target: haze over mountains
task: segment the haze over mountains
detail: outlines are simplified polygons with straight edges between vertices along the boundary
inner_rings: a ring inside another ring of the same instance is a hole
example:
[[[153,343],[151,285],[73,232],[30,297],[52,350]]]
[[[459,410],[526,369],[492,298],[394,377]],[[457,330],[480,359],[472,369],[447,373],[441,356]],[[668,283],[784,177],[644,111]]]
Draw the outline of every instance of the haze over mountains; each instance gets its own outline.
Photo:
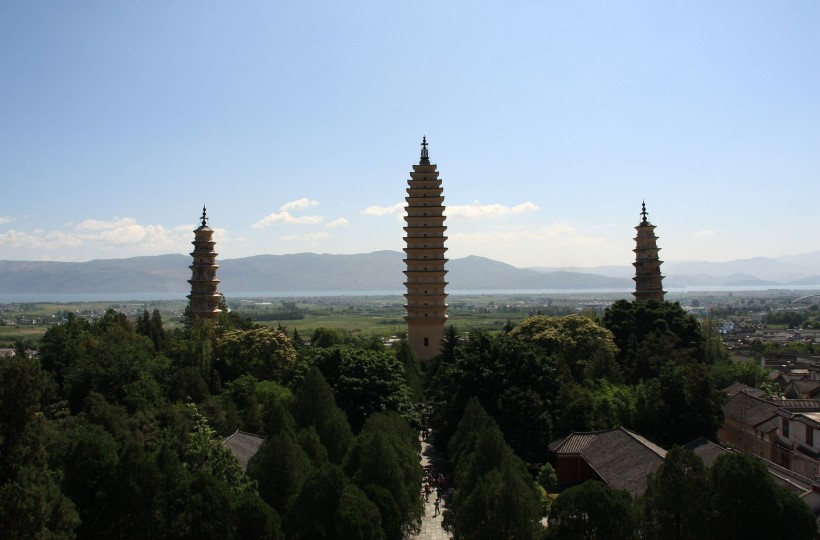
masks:
[[[222,292],[291,292],[403,291],[404,253],[393,251],[378,251],[366,254],[340,255],[306,253],[283,255],[261,255],[243,258],[219,260],[220,267],[217,274]],[[80,262],[0,261],[0,293],[159,293],[188,292],[191,258],[187,255],[161,255]],[[632,289],[634,271],[631,266],[603,266],[591,268],[521,268],[482,257],[471,256],[447,262],[449,291],[469,290],[540,289]],[[723,262],[671,261],[662,264],[665,288],[693,286],[785,286],[820,285],[820,251],[807,254],[774,258],[761,257]]]

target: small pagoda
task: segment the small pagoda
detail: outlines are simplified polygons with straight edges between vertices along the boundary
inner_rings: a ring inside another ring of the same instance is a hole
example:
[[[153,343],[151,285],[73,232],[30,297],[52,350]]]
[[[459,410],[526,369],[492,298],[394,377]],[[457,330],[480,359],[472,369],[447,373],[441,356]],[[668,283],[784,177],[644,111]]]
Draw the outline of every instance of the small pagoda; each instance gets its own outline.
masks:
[[[424,136],[419,165],[414,165],[408,182],[405,211],[405,261],[406,290],[405,319],[408,324],[408,342],[417,359],[427,361],[440,353],[447,317],[445,269],[446,235],[443,192],[436,165],[430,163],[426,139]]]
[[[636,259],[633,265],[635,269],[635,278],[636,288],[634,294],[636,301],[656,301],[663,302],[665,293],[662,286],[663,277],[660,268],[662,262],[658,254],[660,250],[657,246],[658,237],[654,233],[655,226],[648,221],[645,202],[642,202],[641,221],[635,228],[637,232],[635,239],[636,247],[633,251],[636,255]]]
[[[191,293],[187,296],[191,302],[189,311],[191,319],[202,318],[215,319],[222,311],[219,307],[221,296],[217,289],[219,281],[216,277],[216,271],[219,267],[216,263],[217,254],[214,249],[215,243],[212,238],[213,230],[207,225],[208,221],[205,207],[203,206],[200,226],[194,231],[195,237],[193,242],[194,250],[190,254],[193,258],[193,263],[190,267],[193,276],[188,281],[191,286]]]

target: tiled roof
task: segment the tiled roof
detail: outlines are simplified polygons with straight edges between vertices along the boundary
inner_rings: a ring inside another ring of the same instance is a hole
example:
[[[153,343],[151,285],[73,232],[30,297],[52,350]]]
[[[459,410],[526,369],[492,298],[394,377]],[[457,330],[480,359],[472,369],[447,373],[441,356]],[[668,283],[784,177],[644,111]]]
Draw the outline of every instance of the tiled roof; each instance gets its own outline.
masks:
[[[711,467],[715,460],[722,455],[729,453],[731,451],[710,441],[704,437],[701,437],[683,446],[693,451],[703,462],[706,467]]]
[[[602,432],[582,432],[578,433],[573,433],[566,437],[553,442],[549,445],[549,449],[556,454],[578,454],[592,442]]]
[[[820,400],[816,399],[784,399],[782,400],[778,400],[774,402],[782,408],[792,412],[803,411],[820,411]]]
[[[640,495],[645,491],[648,477],[660,467],[666,455],[666,451],[643,437],[623,428],[620,428],[600,433],[581,451],[581,455],[604,482],[617,489],[624,489],[634,496]]]
[[[773,403],[751,396],[744,392],[741,392],[730,397],[723,407],[723,411],[726,418],[734,420],[748,426],[756,426],[768,420],[776,415],[776,411],[779,407]]]
[[[259,449],[264,439],[263,437],[253,434],[240,431],[237,431],[222,441],[222,445],[230,449],[232,453],[245,471],[246,471],[248,462]]]
[[[745,392],[749,394],[753,395],[757,397],[762,397],[766,394],[763,390],[752,388],[748,386],[741,383],[736,382],[731,385],[721,390],[728,395],[733,396],[740,392]]]

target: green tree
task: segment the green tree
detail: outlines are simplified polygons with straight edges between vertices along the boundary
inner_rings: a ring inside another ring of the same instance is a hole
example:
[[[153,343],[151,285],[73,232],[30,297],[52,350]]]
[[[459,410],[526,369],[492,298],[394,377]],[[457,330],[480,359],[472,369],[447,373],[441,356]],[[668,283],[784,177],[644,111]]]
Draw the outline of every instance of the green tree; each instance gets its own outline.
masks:
[[[327,450],[330,462],[334,464],[342,463],[353,441],[353,434],[344,412],[337,407],[332,391],[320,371],[316,368],[312,368],[305,377],[295,396],[292,407],[293,415],[297,425],[301,428],[313,427]]]
[[[149,338],[154,345],[156,351],[163,351],[166,346],[166,338],[161,313],[155,308],[150,315],[145,309],[141,317],[136,319],[136,332]]]
[[[98,392],[110,401],[124,405],[132,412],[156,404],[161,398],[161,389],[157,380],[154,346],[150,340],[136,333],[130,321],[123,314],[109,310],[101,319],[93,324],[88,331],[75,335],[81,343],[63,343],[69,349],[84,350],[85,354],[78,357],[75,362],[63,368],[63,392],[73,413],[79,413],[89,392]]]
[[[298,366],[298,356],[290,339],[280,330],[263,327],[247,330],[229,330],[217,340],[216,348],[217,368],[223,381],[230,381],[244,374],[249,374],[260,380],[272,379],[280,382],[289,380]]]
[[[580,485],[564,490],[552,504],[549,516],[548,539],[587,540],[619,540],[635,538],[635,513],[632,500],[628,492],[621,490],[616,490],[605,484],[596,480],[589,480]]]
[[[46,428],[43,412],[53,390],[49,380],[36,361],[23,356],[6,359],[0,363],[0,502],[0,534],[4,538],[72,538],[79,521],[75,506],[62,492],[56,478],[56,472],[49,467],[45,446]]]
[[[802,539],[814,538],[817,533],[815,523],[809,519],[809,512],[786,491],[778,487],[762,463],[755,458],[736,453],[729,453],[721,456],[712,464],[711,477],[713,487],[712,504],[712,537],[723,539],[758,538],[779,538]],[[787,517],[793,521],[786,523]]]
[[[329,464],[314,471],[307,479],[298,495],[289,505],[285,528],[287,538],[297,540],[346,539],[377,540],[386,538],[381,528],[379,510],[360,489],[353,485],[337,466]]]
[[[539,346],[549,355],[557,358],[561,367],[569,373],[574,380],[581,381],[589,364],[601,364],[600,354],[614,354],[616,350],[611,332],[589,317],[574,315],[555,317],[537,315],[525,319],[508,334]]]
[[[605,310],[603,321],[606,328],[611,331],[618,351],[617,360],[621,367],[628,382],[633,383],[657,376],[661,361],[671,360],[669,353],[673,350],[678,351],[683,357],[696,362],[703,361],[705,352],[705,341],[697,319],[682,308],[679,303],[649,301],[633,302],[618,300]],[[648,339],[652,342],[643,344]]]
[[[338,331],[331,329],[321,327],[314,330],[310,343],[312,347],[321,348],[327,348],[336,345],[340,345],[344,343],[344,336]]]
[[[409,534],[417,534],[424,509],[419,493],[422,477],[422,470],[419,462],[417,433],[396,412],[382,412],[369,417],[352,448],[345,465],[347,471],[353,482],[367,493],[375,495],[375,502],[380,511],[382,527],[388,538],[399,540]],[[382,489],[373,489],[373,485]]]
[[[646,491],[639,501],[642,512],[641,531],[644,538],[655,539],[682,540],[686,539],[699,540],[709,537],[711,486],[709,475],[701,459],[690,450],[675,446],[668,452],[661,467],[649,478]]]
[[[475,398],[467,404],[463,418],[451,440],[449,450],[455,469],[455,494],[444,516],[443,525],[453,532],[455,539],[505,538],[527,539],[536,537],[540,532],[541,502],[533,481],[524,464],[506,443],[500,430]]]
[[[248,475],[257,482],[261,497],[281,515],[285,512],[289,500],[299,493],[305,480],[314,469],[310,459],[297,441],[292,431],[286,429],[270,435],[265,439],[257,452],[250,460],[248,464]]]
[[[222,445],[217,433],[210,427],[206,418],[200,414],[194,404],[188,404],[189,413],[193,417],[194,425],[183,451],[182,455],[184,462],[188,464],[191,471],[195,473],[203,471],[218,479],[231,489],[238,493],[244,491],[253,490],[253,485],[230,450]]]
[[[418,424],[420,419],[413,417],[416,410],[413,406],[412,393],[405,376],[404,366],[395,356],[386,351],[379,352],[342,346],[335,346],[316,350],[314,361],[333,390],[338,404],[346,413],[354,431],[360,430],[367,417],[378,411],[387,410],[396,411]]]
[[[554,363],[539,347],[526,343],[510,335],[492,335],[481,331],[472,333],[454,352],[455,360],[451,363],[442,361],[431,377],[428,393],[434,408],[434,423],[437,427],[436,443],[445,447],[456,427],[470,398],[475,396],[497,423],[516,452],[528,461],[543,461],[552,433],[552,410],[558,385]]]

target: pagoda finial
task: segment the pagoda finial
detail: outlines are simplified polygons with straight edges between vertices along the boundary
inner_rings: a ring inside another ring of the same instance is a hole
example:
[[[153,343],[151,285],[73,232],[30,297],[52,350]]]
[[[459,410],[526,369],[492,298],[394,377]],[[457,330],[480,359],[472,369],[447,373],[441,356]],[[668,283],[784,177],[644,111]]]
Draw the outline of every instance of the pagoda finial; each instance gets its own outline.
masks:
[[[428,165],[430,164],[428,152],[427,148],[428,144],[426,140],[426,136],[423,136],[423,140],[421,144],[422,147],[421,154],[420,164],[424,165]]]
[[[642,222],[640,223],[644,224],[648,223],[647,217],[648,213],[647,214],[646,208],[645,201],[642,201],[642,212],[641,210]]]
[[[206,226],[207,221],[206,208],[204,204],[203,207],[203,208],[201,220],[201,224],[202,226]]]

